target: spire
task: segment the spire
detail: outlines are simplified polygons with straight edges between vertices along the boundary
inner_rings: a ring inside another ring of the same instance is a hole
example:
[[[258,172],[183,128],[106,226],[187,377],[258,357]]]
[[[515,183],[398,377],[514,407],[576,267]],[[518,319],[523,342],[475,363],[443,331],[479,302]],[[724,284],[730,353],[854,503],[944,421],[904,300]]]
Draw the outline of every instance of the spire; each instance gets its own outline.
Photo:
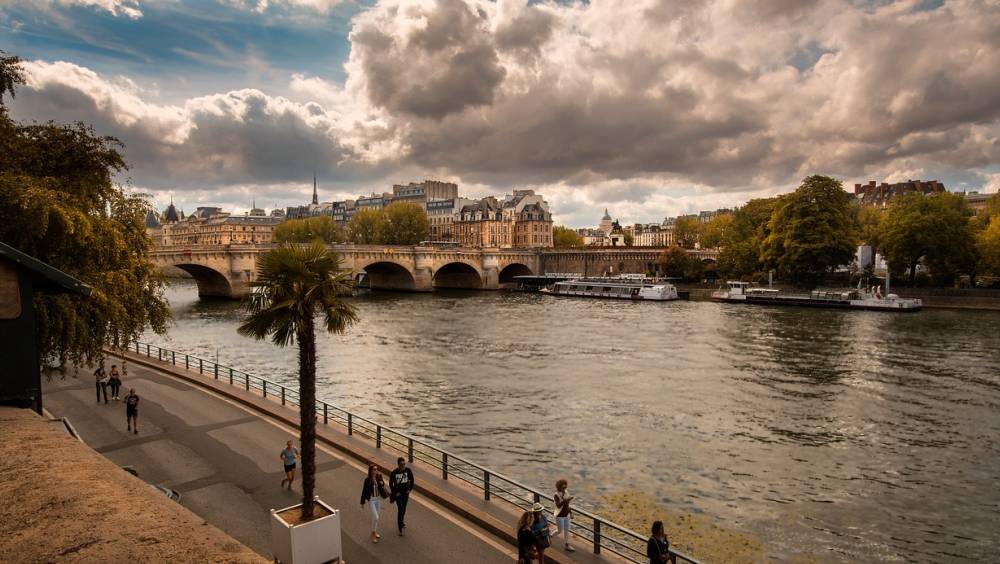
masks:
[[[314,174],[314,184],[313,189],[312,204],[317,205],[319,205],[318,204],[317,184],[315,172]]]

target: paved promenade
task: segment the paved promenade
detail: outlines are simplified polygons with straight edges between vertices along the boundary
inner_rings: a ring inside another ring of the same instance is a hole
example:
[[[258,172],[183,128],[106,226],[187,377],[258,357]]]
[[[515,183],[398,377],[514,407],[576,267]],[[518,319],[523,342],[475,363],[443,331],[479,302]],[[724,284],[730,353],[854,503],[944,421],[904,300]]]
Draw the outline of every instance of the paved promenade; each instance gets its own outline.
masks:
[[[293,493],[279,488],[283,474],[278,453],[288,439],[297,440],[298,411],[219,380],[130,353],[122,394],[134,386],[141,398],[139,436],[126,433],[122,403],[97,404],[92,376],[82,370],[79,379],[54,377],[43,385],[45,408],[58,417],[68,417],[86,442],[115,463],[134,466],[144,481],[172,488],[182,493],[181,503],[206,520],[263,555],[270,557],[269,509],[296,504],[300,499],[299,475]],[[520,512],[507,504],[484,501],[481,492],[458,480],[441,481],[439,470],[411,464],[418,487],[407,510],[407,537],[399,538],[395,531],[395,505],[384,504],[381,522],[382,541],[374,545],[369,538],[369,516],[358,504],[366,461],[373,460],[384,468],[395,467],[396,452],[377,448],[362,436],[349,436],[340,426],[318,426],[317,495],[342,511],[344,554],[348,564],[392,562],[432,563],[443,562],[511,562],[517,559],[512,530]],[[554,548],[546,551],[546,561],[558,563],[620,561],[592,553],[584,541],[572,556]]]
[[[91,375],[61,380],[58,374],[43,385],[45,408],[57,417],[68,417],[86,443],[118,465],[133,465],[143,480],[173,488],[182,494],[181,504],[261,554],[271,558],[268,509],[297,504],[301,494],[299,475],[291,493],[279,487],[283,474],[278,454],[287,440],[297,438],[297,432],[282,424],[270,421],[243,406],[178,379],[131,363],[122,396],[133,386],[141,398],[139,435],[126,433],[124,403],[97,404]],[[407,512],[407,537],[398,537],[395,530],[396,506],[385,503],[381,523],[382,540],[376,545],[369,541],[369,515],[360,509],[359,498],[364,473],[361,464],[324,445],[319,445],[317,457],[317,494],[342,512],[344,553],[347,563],[508,563],[516,559],[514,547],[415,493]]]

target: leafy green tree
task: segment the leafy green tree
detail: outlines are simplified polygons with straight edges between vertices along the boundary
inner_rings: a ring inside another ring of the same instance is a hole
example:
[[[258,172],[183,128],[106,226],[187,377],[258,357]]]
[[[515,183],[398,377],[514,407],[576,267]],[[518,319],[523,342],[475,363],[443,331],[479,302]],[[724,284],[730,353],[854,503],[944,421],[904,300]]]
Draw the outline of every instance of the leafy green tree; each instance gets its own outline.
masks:
[[[369,208],[364,208],[356,211],[353,215],[348,223],[347,230],[348,238],[351,242],[359,244],[379,244],[383,243],[381,238],[383,230],[384,217],[381,211]]]
[[[781,197],[753,199],[734,212],[731,225],[726,229],[722,244],[722,250],[716,267],[722,276],[733,278],[741,278],[748,277],[765,270],[761,257],[761,244],[768,236],[771,216],[780,203]]]
[[[704,270],[704,266],[700,259],[691,255],[681,247],[673,246],[668,248],[657,258],[657,263],[659,270],[669,277],[680,278],[686,281],[695,281],[700,280]]]
[[[686,216],[676,218],[673,230],[674,234],[674,240],[682,247],[688,249],[692,249],[698,241],[701,230],[701,224],[696,217]]]
[[[259,340],[270,338],[273,343],[283,347],[297,342],[299,350],[299,400],[302,476],[302,520],[312,519],[315,482],[316,398],[316,362],[315,317],[322,313],[324,327],[328,333],[343,334],[358,318],[356,309],[341,298],[351,292],[350,273],[341,269],[339,256],[317,241],[305,246],[286,244],[264,254],[258,259],[256,279],[251,284],[253,291],[246,305],[247,316],[238,329],[239,334]]]
[[[382,209],[383,219],[380,230],[380,242],[385,244],[404,245],[413,245],[427,239],[429,231],[429,222],[425,211],[419,206],[411,203],[401,202],[394,202]]]
[[[722,246],[726,238],[726,233],[732,226],[735,220],[733,214],[724,213],[713,218],[701,227],[700,243],[703,248],[716,248]]]
[[[0,240],[85,282],[93,288],[91,296],[35,294],[37,340],[41,363],[56,359],[62,364],[89,364],[104,357],[103,347],[122,347],[140,336],[147,326],[163,334],[170,312],[163,296],[164,282],[147,257],[151,243],[146,233],[144,219],[151,207],[145,197],[131,192],[115,182],[115,174],[128,169],[120,151],[122,145],[115,138],[98,136],[85,124],[63,125],[52,123],[23,125],[9,119],[2,95],[13,94],[16,85],[23,83],[23,72],[16,57],[0,56],[0,236]]]
[[[958,273],[963,271],[971,273],[974,269],[975,251],[973,227],[969,220],[970,214],[964,199],[959,195],[948,193],[938,193],[925,196],[919,193],[910,193],[894,200],[883,218],[880,237],[882,250],[891,270],[897,273],[908,271],[911,285],[915,281],[917,265],[923,260],[930,271],[934,284],[948,284]]]
[[[1000,219],[995,219],[991,221],[986,229],[979,233],[976,244],[979,257],[980,271],[996,276],[1000,276]]]
[[[554,247],[560,248],[577,247],[583,247],[584,243],[583,237],[578,234],[575,230],[562,226],[555,226],[553,229],[553,241]]]
[[[772,215],[769,226],[769,233],[762,243],[762,257],[766,266],[773,267],[799,284],[811,284],[822,280],[826,273],[839,266],[850,264],[856,251],[857,224],[855,211],[851,206],[851,197],[843,188],[841,182],[826,176],[814,175],[806,178],[796,191],[784,197]]]
[[[293,242],[298,243],[305,243],[318,240],[328,244],[340,242],[344,240],[343,232],[333,219],[327,215],[307,218],[284,221],[274,228],[274,238],[277,243]]]

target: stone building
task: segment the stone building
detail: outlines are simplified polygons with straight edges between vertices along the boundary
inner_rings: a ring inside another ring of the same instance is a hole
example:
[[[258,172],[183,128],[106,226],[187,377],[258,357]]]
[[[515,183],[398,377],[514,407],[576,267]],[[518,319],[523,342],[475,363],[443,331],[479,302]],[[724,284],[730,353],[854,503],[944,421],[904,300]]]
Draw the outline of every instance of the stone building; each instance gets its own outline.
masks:
[[[512,194],[505,196],[503,202],[492,196],[462,206],[453,219],[452,228],[454,238],[461,246],[512,248],[540,248],[553,246],[551,214],[547,202],[539,195],[530,190],[517,190]]]
[[[165,222],[158,226],[149,230],[154,246],[185,246],[247,244],[265,244],[273,242],[273,228],[284,220],[280,217],[269,216],[261,209],[257,215],[233,216],[217,207],[199,207],[196,211],[182,221]]]
[[[429,228],[429,239],[433,241],[456,241],[453,225],[456,217],[461,211],[464,206],[475,204],[475,200],[457,197],[448,199],[427,201],[426,206]]]
[[[648,224],[636,224],[633,228],[633,246],[640,247],[664,247],[669,246],[672,242],[673,231],[658,223],[652,223]]]
[[[940,192],[945,192],[946,188],[942,183],[936,180],[931,181],[907,180],[909,181],[890,184],[883,182],[877,186],[875,181],[870,181],[866,184],[855,184],[854,195],[861,205],[885,209],[893,198],[912,192],[917,192],[925,195]]]
[[[419,205],[422,209],[427,210],[427,203],[432,201],[451,200],[458,198],[458,184],[431,180],[426,180],[421,183],[410,183],[406,185],[393,185],[392,201],[400,201]]]
[[[607,207],[599,224],[598,229],[606,234],[610,234],[613,226],[613,221],[609,213]]]

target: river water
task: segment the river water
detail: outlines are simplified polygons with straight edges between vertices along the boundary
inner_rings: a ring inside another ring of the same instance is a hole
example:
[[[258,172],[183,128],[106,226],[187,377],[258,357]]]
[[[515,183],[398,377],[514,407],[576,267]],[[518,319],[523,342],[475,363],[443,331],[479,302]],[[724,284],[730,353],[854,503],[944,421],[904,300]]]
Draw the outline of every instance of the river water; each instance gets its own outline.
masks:
[[[547,490],[558,476],[568,477],[579,500],[636,488],[648,492],[672,510],[704,514],[722,525],[759,536],[775,558],[803,551],[842,561],[998,561],[1000,538],[1000,313],[932,309],[913,314],[756,307],[702,302],[640,303],[551,297],[532,293],[438,293],[426,294],[374,294],[353,299],[362,320],[344,336],[318,336],[319,395],[326,400],[429,439],[511,477]],[[294,386],[298,353],[238,336],[239,303],[199,301],[193,283],[175,282],[168,292],[176,322],[166,337],[150,336],[154,343],[196,354]]]

